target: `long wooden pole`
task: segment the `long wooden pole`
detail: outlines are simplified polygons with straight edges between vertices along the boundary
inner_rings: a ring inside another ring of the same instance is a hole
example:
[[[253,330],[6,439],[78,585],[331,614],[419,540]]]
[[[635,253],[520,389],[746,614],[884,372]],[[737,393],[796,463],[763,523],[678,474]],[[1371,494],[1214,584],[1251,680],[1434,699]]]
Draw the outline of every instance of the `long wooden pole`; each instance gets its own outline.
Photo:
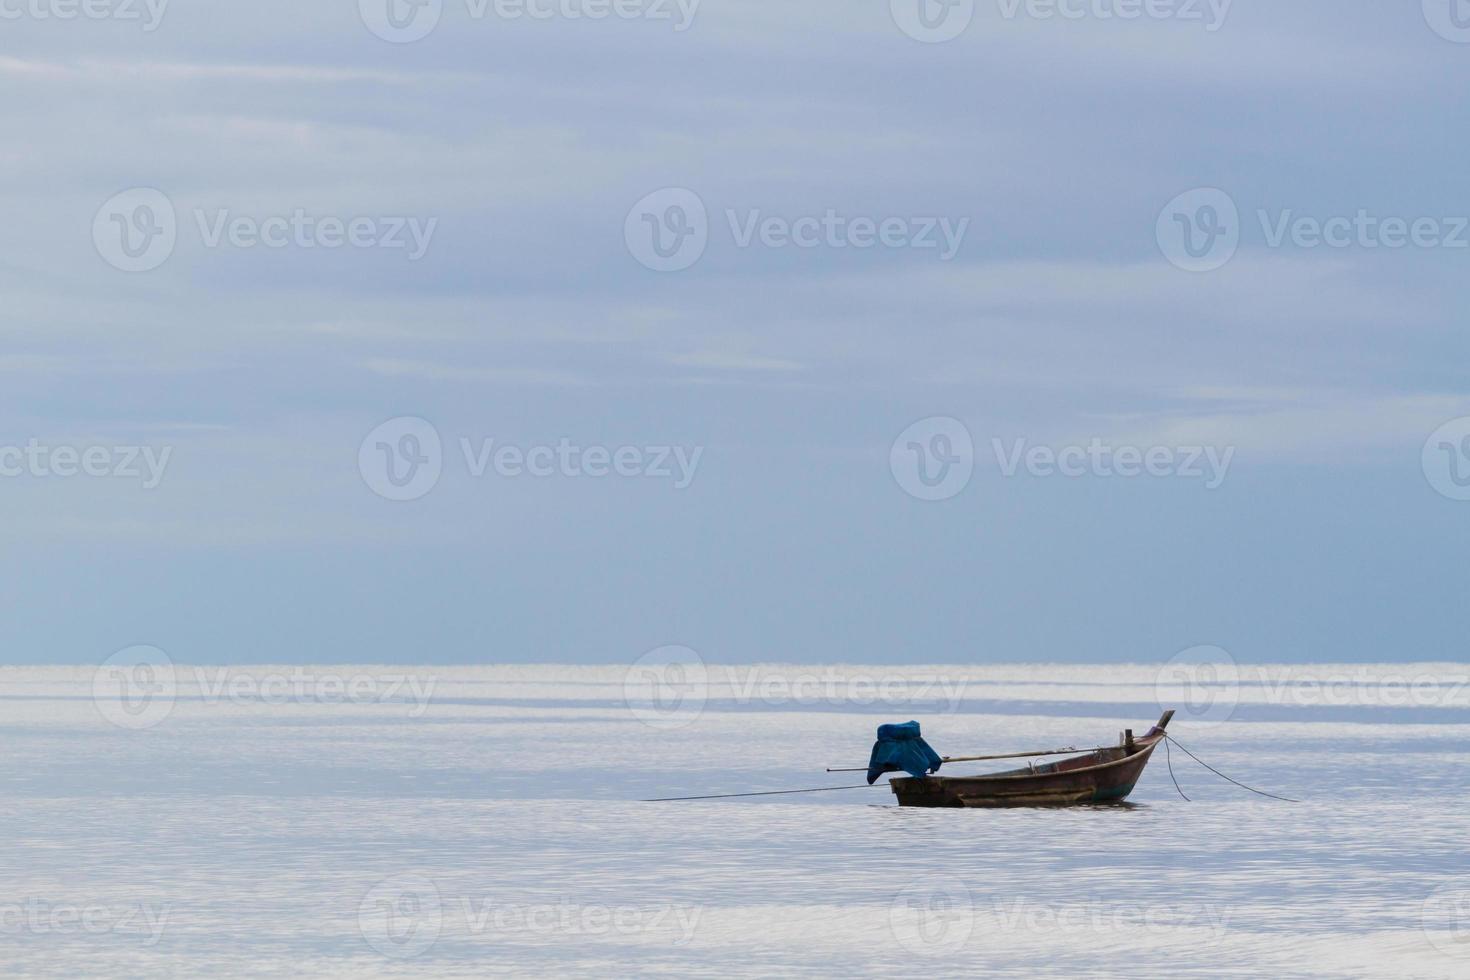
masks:
[[[1078,749],[1074,747],[1067,747],[1051,750],[1035,751],[990,755],[982,755],[963,757],[942,757],[942,762],[947,763],[1000,760],[1006,759],[1044,756],[1098,751],[1098,749]],[[828,768],[826,772],[867,772],[867,766],[858,768]]]

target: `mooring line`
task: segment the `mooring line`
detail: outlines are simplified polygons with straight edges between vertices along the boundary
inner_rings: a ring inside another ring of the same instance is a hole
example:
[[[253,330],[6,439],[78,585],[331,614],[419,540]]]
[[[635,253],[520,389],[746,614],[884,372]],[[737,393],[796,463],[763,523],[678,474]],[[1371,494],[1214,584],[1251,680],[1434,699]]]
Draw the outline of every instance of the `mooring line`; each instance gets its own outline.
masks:
[[[1179,785],[1172,769],[1172,763],[1171,752],[1169,742],[1172,740],[1165,738],[1166,754],[1166,761],[1171,779],[1179,795],[1186,801],[1190,801],[1190,798],[1185,795]]]
[[[776,791],[751,792],[668,798],[642,800],[638,802],[665,802],[716,799],[773,795],[782,795],[865,788],[873,788],[879,785],[886,785],[886,783],[880,784],[861,784],[846,786]]]
[[[1201,760],[1166,732],[1164,736],[1169,743],[1180,744],[1181,749],[1195,761],[1207,769],[1234,784],[1251,792],[1269,798],[1287,802],[1300,803],[1301,801],[1265,792],[1251,787],[1228,776]]]

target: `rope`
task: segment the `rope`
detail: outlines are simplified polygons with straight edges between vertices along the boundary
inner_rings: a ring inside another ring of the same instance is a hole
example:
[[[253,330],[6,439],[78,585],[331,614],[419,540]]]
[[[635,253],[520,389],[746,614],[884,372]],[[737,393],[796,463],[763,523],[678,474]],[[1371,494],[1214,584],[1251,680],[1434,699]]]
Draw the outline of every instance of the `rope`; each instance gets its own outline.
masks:
[[[1298,803],[1302,801],[1279,796],[1256,789],[1238,781],[1228,776],[1201,760],[1171,736],[1164,732],[1167,742],[1173,742],[1180,745],[1181,750],[1205,768],[1234,784],[1251,792],[1269,798],[1287,802]]]
[[[773,795],[780,795],[866,788],[874,788],[866,784],[859,785],[776,791],[752,792],[655,799],[638,801],[642,802],[663,802],[718,799]],[[888,785],[886,783],[873,785]]]
[[[784,795],[871,788],[881,784],[860,784],[845,786],[773,791],[751,792],[651,799],[639,802],[675,802],[777,795]],[[1269,793],[1253,788],[1230,777],[1204,762],[1167,733],[1164,733],[1168,771],[1176,789],[1185,800],[1192,802],[1179,786],[1172,767],[1172,758],[1169,743],[1178,744],[1183,752],[1206,769],[1235,785],[1261,796],[1286,802],[1297,803],[1301,801]]]
[[[1165,742],[1166,750],[1166,762],[1168,766],[1168,770],[1177,792],[1186,801],[1190,801],[1190,798],[1185,795],[1179,785],[1173,771],[1172,766],[1171,752],[1169,744],[1170,740],[1166,738]]]

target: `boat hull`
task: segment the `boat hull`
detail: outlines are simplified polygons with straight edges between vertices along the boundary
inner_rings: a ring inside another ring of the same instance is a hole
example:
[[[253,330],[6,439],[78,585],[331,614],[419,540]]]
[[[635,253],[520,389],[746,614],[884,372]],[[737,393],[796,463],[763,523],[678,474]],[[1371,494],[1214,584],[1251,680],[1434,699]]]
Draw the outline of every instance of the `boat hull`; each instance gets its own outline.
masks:
[[[1132,791],[1163,735],[1163,726],[1157,726],[1142,738],[1062,761],[980,776],[934,776],[894,778],[889,782],[900,806],[929,807],[1009,807],[1114,804],[1124,801]]]

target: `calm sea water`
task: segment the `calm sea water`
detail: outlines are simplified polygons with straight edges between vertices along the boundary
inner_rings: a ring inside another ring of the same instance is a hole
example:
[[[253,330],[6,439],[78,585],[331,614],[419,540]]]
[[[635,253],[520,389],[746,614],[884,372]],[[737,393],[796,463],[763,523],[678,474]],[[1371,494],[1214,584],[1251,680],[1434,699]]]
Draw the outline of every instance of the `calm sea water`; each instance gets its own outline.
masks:
[[[0,961],[7,976],[269,976],[705,975],[1470,976],[1470,667],[1459,665],[1270,668],[1233,681],[1171,690],[1153,667],[717,668],[648,693],[621,668],[175,668],[171,682],[129,691],[85,668],[1,668]],[[1303,802],[1277,802],[1235,788],[1173,752],[1182,800],[1159,752],[1126,807],[1060,810],[951,811],[898,809],[886,788],[675,803],[639,803],[640,798],[855,784],[862,775],[826,775],[825,766],[864,764],[877,723],[917,718],[940,753],[965,754],[1114,742],[1123,726],[1146,730],[1164,700],[1183,708],[1170,731],[1206,761],[1245,783]]]

